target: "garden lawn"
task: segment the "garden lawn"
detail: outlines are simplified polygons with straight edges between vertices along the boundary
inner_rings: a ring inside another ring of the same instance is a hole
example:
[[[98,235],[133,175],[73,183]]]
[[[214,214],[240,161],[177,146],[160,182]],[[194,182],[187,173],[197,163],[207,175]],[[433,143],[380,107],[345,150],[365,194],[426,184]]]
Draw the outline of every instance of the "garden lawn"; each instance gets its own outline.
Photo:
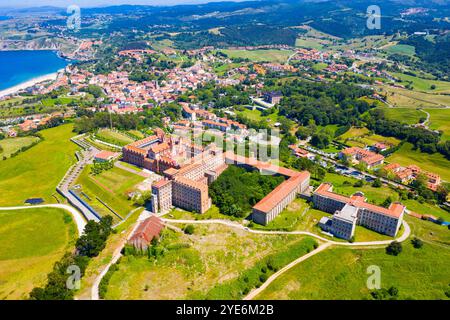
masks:
[[[74,135],[72,132],[73,125],[69,124],[41,131],[44,139],[41,143],[15,157],[1,162],[0,169],[0,206],[11,206],[23,204],[26,199],[33,197],[41,197],[47,202],[56,202],[52,195],[55,191],[55,188],[71,165],[75,163],[76,159],[74,153],[79,148],[68,140]]]
[[[96,134],[97,139],[102,140],[109,143],[115,144],[121,146],[125,146],[135,141],[132,138],[125,134],[120,132],[108,129],[100,129]]]
[[[337,174],[327,173],[324,179],[325,182],[329,182],[333,184],[333,191],[336,193],[341,194],[346,196],[350,196],[359,191],[363,192],[369,203],[370,202],[379,205],[383,203],[388,197],[391,197],[392,201],[397,201],[399,198],[399,194],[392,189],[384,185],[379,188],[372,187],[370,183],[365,182],[365,184],[361,187],[354,187],[353,185],[357,180],[353,178],[342,176]],[[343,184],[345,180],[351,183],[350,185]]]
[[[45,284],[47,274],[51,271],[54,263],[61,258],[64,253],[72,248],[77,235],[76,228],[71,216],[63,210],[52,208],[38,208],[33,209],[6,211],[0,211],[0,299],[23,299],[36,286]]]
[[[387,158],[387,161],[391,163],[398,163],[403,166],[407,166],[413,164],[417,165],[422,169],[426,171],[432,172],[440,175],[442,179],[446,181],[450,181],[450,162],[441,153],[429,154],[420,152],[420,150],[413,150],[413,145],[409,143],[405,143],[400,149]]]
[[[133,191],[135,186],[144,180],[144,178],[140,176],[121,169],[116,167],[110,170],[105,171],[98,175],[94,176],[90,174],[90,166],[87,166],[83,171],[76,183],[77,184],[81,185],[81,191],[86,194],[89,198],[81,194],[81,197],[95,209],[101,216],[108,215],[113,216],[115,222],[119,222],[121,219],[112,212],[103,204],[97,199],[97,197],[113,209],[118,214],[124,219],[130,211],[136,208],[132,201],[128,200],[127,194],[132,191]]]
[[[4,156],[8,157],[13,153],[19,150],[23,147],[25,147],[31,145],[32,143],[41,140],[37,137],[33,136],[28,136],[30,137],[22,137],[10,138],[2,140],[0,140],[0,146],[3,150],[0,154],[0,161]]]

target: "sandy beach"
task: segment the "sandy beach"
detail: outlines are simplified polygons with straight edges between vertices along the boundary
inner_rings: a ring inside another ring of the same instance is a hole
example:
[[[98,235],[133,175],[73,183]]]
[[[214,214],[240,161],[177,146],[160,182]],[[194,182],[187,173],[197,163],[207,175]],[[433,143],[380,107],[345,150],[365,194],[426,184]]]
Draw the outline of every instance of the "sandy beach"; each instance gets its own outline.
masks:
[[[30,80],[17,85],[7,89],[0,91],[0,98],[2,98],[6,96],[11,95],[21,90],[23,90],[33,86],[42,82],[52,80],[56,80],[58,75],[62,70],[59,70],[59,71],[49,74],[34,78]]]

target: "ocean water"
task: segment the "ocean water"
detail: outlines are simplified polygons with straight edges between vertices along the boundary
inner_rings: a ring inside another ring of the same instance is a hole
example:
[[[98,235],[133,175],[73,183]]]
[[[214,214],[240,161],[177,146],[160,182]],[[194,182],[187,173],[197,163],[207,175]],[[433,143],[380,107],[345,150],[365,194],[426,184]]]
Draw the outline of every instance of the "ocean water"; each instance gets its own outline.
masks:
[[[53,51],[44,51],[38,50],[36,51],[0,51],[0,90],[4,90],[35,78],[56,72],[68,65],[69,61],[61,58]]]

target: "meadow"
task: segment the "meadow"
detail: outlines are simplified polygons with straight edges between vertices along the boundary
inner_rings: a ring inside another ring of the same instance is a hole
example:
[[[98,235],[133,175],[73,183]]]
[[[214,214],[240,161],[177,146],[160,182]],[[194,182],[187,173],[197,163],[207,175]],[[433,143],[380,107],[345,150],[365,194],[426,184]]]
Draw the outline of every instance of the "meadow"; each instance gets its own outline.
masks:
[[[356,299],[370,299],[370,292],[366,284],[368,276],[367,271],[368,267],[374,265],[381,268],[381,287],[387,289],[394,285],[399,291],[399,299],[446,299],[445,292],[450,281],[450,273],[448,267],[448,262],[450,258],[450,252],[448,248],[444,249],[432,244],[425,243],[421,249],[415,249],[408,241],[403,244],[403,252],[397,256],[387,255],[384,249],[361,249],[331,248],[314,256],[291,269],[279,277],[264,291],[255,299],[329,299],[333,300]]]
[[[442,134],[441,140],[445,141],[450,139],[450,109],[426,109],[425,111],[429,113],[430,115],[430,120],[429,125],[430,129],[443,131],[443,136]]]
[[[32,143],[41,140],[37,137],[33,136],[28,136],[30,137],[23,137],[9,138],[2,140],[0,140],[0,146],[3,151],[0,151],[0,161],[4,157],[9,157],[10,155],[24,147],[31,145]]]
[[[294,51],[288,50],[278,50],[275,49],[271,50],[220,50],[224,53],[229,56],[227,57],[233,58],[237,58],[248,59],[254,62],[274,62],[285,63],[290,55],[294,54]]]
[[[311,246],[314,240],[298,236],[274,235],[261,235],[251,234],[245,231],[217,225],[195,225],[193,236],[166,230],[164,234],[160,245],[164,250],[164,254],[156,259],[150,259],[146,257],[126,256],[122,258],[117,271],[113,273],[107,288],[106,299],[200,299],[235,298],[242,295],[241,287],[258,279],[248,279],[247,283],[240,278],[248,270],[262,267],[262,263],[269,255],[280,254],[275,260],[283,265],[305,253],[307,248]],[[251,273],[258,278],[261,273],[260,269]]]
[[[387,95],[387,102],[394,107],[405,108],[433,108],[446,106],[450,105],[450,95],[437,94],[422,92],[387,86],[383,86],[382,89],[383,93]]]
[[[33,287],[42,285],[46,280],[47,273],[51,271],[54,263],[60,259],[65,252],[71,250],[77,235],[76,228],[71,216],[63,210],[52,208],[37,208],[33,209],[6,211],[0,211],[0,299],[25,299]]]
[[[370,130],[364,127],[360,128],[353,127],[342,135],[337,138],[337,141],[342,142],[350,146],[355,147],[359,147],[364,148],[368,146],[372,146],[377,143],[384,143],[393,146],[397,146],[401,141],[397,139],[392,137],[385,137],[380,135],[374,134],[370,134]]]
[[[52,195],[56,192],[55,188],[71,165],[75,163],[76,159],[74,153],[79,148],[68,140],[75,135],[72,131],[73,126],[69,124],[41,131],[44,140],[32,148],[14,157],[1,162],[0,171],[0,190],[2,195],[0,198],[0,206],[5,206],[22,205],[26,199],[33,197],[41,197],[48,203],[56,202]]]
[[[450,82],[426,79],[415,76],[405,74],[401,73],[392,73],[393,76],[400,79],[404,82],[411,82],[414,89],[420,91],[424,91],[430,93],[450,93]],[[434,84],[435,89],[430,88]]]
[[[419,123],[420,118],[426,118],[426,114],[421,111],[414,108],[399,108],[395,107],[397,108],[382,108],[383,112],[387,119],[394,120],[405,123],[410,125]]]
[[[389,54],[401,54],[410,56],[414,56],[415,54],[415,47],[410,45],[397,44],[393,44],[395,45],[386,46],[382,49]]]
[[[407,166],[413,164],[418,166],[422,169],[426,171],[432,172],[440,175],[443,180],[450,181],[450,172],[448,169],[450,166],[450,161],[446,159],[443,155],[439,153],[431,154],[423,153],[418,150],[413,150],[413,145],[409,143],[405,143],[400,149],[387,158],[387,161],[391,163],[399,163],[400,165]]]

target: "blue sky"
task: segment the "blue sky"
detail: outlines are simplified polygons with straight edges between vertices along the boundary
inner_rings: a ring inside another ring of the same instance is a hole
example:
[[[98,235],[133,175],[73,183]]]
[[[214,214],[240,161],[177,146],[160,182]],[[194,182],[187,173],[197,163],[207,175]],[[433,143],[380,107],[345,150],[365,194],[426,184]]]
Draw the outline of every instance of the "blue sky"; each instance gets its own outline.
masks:
[[[78,5],[81,7],[105,6],[109,5],[130,4],[162,5],[187,4],[197,4],[209,2],[230,1],[230,0],[13,0],[0,0],[0,7],[34,7],[51,5],[52,6],[65,7],[69,5]],[[232,1],[237,1],[235,0],[231,0]]]

